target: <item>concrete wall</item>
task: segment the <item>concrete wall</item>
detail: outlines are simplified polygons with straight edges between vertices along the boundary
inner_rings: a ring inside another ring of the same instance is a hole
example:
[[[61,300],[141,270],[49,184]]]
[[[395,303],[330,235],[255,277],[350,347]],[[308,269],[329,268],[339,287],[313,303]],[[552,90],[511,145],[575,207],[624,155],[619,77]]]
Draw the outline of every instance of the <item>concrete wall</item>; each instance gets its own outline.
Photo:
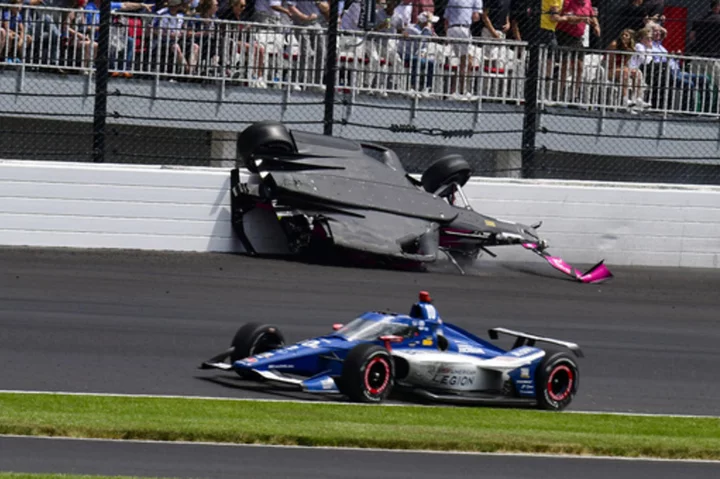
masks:
[[[233,252],[242,252],[242,248],[231,232],[229,205],[229,171],[225,169],[16,161],[0,161],[0,245],[11,245]],[[528,223],[544,220],[541,231],[550,243],[553,253],[572,263],[589,263],[605,258],[608,264],[698,267],[720,268],[720,187],[699,187],[630,185],[572,182],[474,178],[466,187],[466,193],[475,209],[492,216]],[[536,261],[535,257],[520,248],[497,249],[501,260]],[[272,232],[256,229],[250,233],[256,238],[270,239]],[[268,244],[267,251],[277,246]]]

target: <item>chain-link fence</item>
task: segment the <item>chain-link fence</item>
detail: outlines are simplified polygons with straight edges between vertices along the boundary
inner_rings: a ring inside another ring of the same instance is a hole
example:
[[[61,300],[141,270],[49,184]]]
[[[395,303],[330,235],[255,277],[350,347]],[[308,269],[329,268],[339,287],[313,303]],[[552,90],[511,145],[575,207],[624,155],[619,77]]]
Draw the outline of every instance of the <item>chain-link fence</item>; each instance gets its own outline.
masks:
[[[409,172],[420,173],[436,158],[449,153],[461,153],[471,162],[477,175],[568,179],[684,183],[720,183],[720,132],[718,86],[720,79],[720,5],[716,2],[677,0],[670,6],[655,0],[409,0],[327,2],[306,0],[164,0],[155,4],[77,0],[51,4],[51,0],[19,0],[0,4],[2,23],[0,36],[0,158],[101,162],[223,166],[235,161],[236,134],[256,120],[279,120],[294,128],[380,143],[395,149]]]

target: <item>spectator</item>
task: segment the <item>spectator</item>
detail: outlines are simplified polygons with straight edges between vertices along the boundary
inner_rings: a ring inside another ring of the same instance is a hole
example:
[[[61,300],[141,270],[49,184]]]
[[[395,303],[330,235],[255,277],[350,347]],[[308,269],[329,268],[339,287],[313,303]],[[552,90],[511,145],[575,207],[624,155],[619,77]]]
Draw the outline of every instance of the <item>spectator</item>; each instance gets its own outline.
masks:
[[[412,0],[412,6],[411,23],[416,25],[419,21],[418,17],[421,13],[425,13],[427,16],[431,17],[435,16],[435,8],[433,0]]]
[[[510,12],[511,0],[484,0],[482,15],[483,28],[481,33],[481,37],[490,39],[499,40],[505,39],[510,29]]]
[[[655,65],[662,67],[655,70],[664,72],[669,71],[669,77],[672,84],[679,86],[684,96],[688,98],[692,98],[694,93],[703,91],[709,82],[705,75],[700,75],[684,71],[680,66],[678,60],[668,56],[670,53],[662,44],[667,34],[667,30],[657,23],[650,21],[647,25],[646,29],[650,30],[651,34],[650,48],[647,50],[652,53],[658,53],[661,55],[651,55],[651,60]],[[663,74],[661,78],[656,78],[664,93],[664,88],[666,76]],[[683,53],[679,50],[672,53],[679,56]],[[710,95],[706,93],[705,98],[709,99]],[[643,46],[648,47],[645,43]]]
[[[218,15],[220,19],[234,22],[223,24],[223,33],[229,46],[234,51],[230,55],[229,61],[236,69],[242,65],[250,65],[249,80],[250,87],[266,88],[267,84],[264,79],[265,71],[264,67],[265,49],[263,45],[252,36],[251,32],[252,28],[240,22],[246,20],[246,0],[230,0],[227,8],[221,11]],[[236,60],[236,53],[241,60]]]
[[[120,53],[125,52],[125,61],[120,63],[121,67],[124,71],[124,76],[129,77],[131,76],[128,70],[132,67],[135,48],[135,38],[129,34],[129,30],[125,28],[125,34],[122,33],[117,26],[113,26],[115,32],[111,33],[110,48],[110,52],[109,56],[111,64],[110,68],[114,68]],[[99,8],[94,0],[88,0],[83,9],[89,13],[85,13],[85,24],[91,27],[94,32],[93,39],[99,43],[99,33],[100,17]],[[143,13],[152,13],[153,5],[144,3],[134,2],[111,2],[110,5],[111,12],[118,11],[140,11]],[[113,72],[112,76],[118,76],[118,72]]]
[[[547,84],[546,89],[546,96],[551,100],[553,99],[552,90],[552,79],[554,75],[554,58],[558,44],[556,33],[556,29],[558,24],[567,20],[562,14],[563,0],[542,0],[541,6],[540,23],[540,27],[538,39],[538,45],[543,46],[547,49],[547,58],[545,68],[545,77]]]
[[[217,13],[219,8],[218,0],[200,0],[197,8],[197,12],[189,22],[192,33],[192,48],[197,48],[200,58],[207,60],[211,68],[216,69],[220,68],[220,60],[221,54],[218,42],[218,34],[220,30],[215,20],[219,18]]]
[[[196,66],[199,48],[196,44],[190,43],[191,51],[188,59],[185,52],[187,47],[185,29],[185,17],[183,0],[168,0],[167,6],[158,10],[153,25],[153,31],[157,41],[155,45],[155,55],[161,65],[165,65],[165,72],[169,72],[168,55],[172,51],[173,67],[179,62],[185,73],[192,74]]]
[[[317,86],[322,83],[324,66],[323,61],[326,49],[322,29],[327,27],[328,22],[320,8],[320,4],[325,2],[302,0],[289,0],[287,4],[294,24],[304,28],[295,32],[299,42],[299,70],[297,76],[297,81]]]
[[[700,71],[711,77],[716,87],[720,89],[720,0],[712,0],[710,4],[710,11],[701,19],[693,23],[692,29],[690,37],[693,54],[699,56],[707,58],[702,60],[693,60],[693,64]]]
[[[405,64],[410,64],[411,70],[411,92],[417,91],[423,96],[427,96],[432,90],[433,76],[435,65],[434,61],[429,54],[427,41],[415,39],[409,40],[402,40],[399,50],[400,55],[403,57]],[[418,15],[416,24],[412,24],[407,26],[404,32],[404,37],[413,36],[438,37],[431,26],[439,21],[438,17],[429,12],[423,12]],[[425,79],[422,87],[419,86],[417,79],[419,71]]]
[[[618,53],[608,55],[608,76],[613,80],[621,83],[622,91],[622,98],[623,106],[635,113],[635,107],[645,108],[650,105],[644,100],[644,77],[642,72],[639,68],[640,64],[640,58],[636,55],[630,55],[636,53],[636,42],[635,40],[636,32],[630,29],[625,29],[620,33],[619,37],[610,44],[608,49],[612,51],[618,51]],[[632,86],[633,98],[629,98],[630,83],[632,80]]]
[[[594,15],[592,4],[590,0],[565,0],[561,14],[566,17],[566,21],[558,24],[556,30],[558,46],[569,49],[563,53],[560,76],[561,84],[561,96],[566,96],[567,68],[570,64],[572,81],[574,86],[571,101],[577,103],[581,102],[580,89],[583,74],[584,52],[583,38],[589,24],[599,37],[600,31],[599,23]]]
[[[68,12],[63,21],[63,35],[67,40],[67,48],[74,54],[76,54],[76,48],[81,47],[83,66],[89,68],[97,53],[98,45],[97,41],[93,41],[92,24],[87,23],[89,17],[83,14],[78,15],[75,9]],[[77,0],[74,5],[76,9],[84,9],[88,0]]]
[[[524,41],[531,26],[532,17],[531,16],[530,0],[511,0],[510,14],[511,30],[511,38],[518,41]]]
[[[253,22],[268,24],[276,24],[285,23],[291,21],[292,15],[288,9],[283,4],[283,0],[255,0],[255,12],[253,18]]]
[[[482,0],[449,0],[445,12],[445,27],[446,37],[456,39],[452,44],[453,50],[455,55],[460,57],[459,72],[459,94],[463,97],[470,98],[472,94],[466,91],[466,79],[469,71],[471,60],[470,50],[472,37],[470,27],[473,22],[479,21],[483,6]],[[456,82],[452,81],[449,94],[454,95],[456,92]]]
[[[2,28],[4,33],[0,33],[4,37],[2,42],[8,46],[7,51],[6,62],[11,60],[16,63],[22,63],[26,52],[31,52],[33,38],[25,32],[25,26],[22,11],[22,0],[8,0],[12,6],[2,12]]]

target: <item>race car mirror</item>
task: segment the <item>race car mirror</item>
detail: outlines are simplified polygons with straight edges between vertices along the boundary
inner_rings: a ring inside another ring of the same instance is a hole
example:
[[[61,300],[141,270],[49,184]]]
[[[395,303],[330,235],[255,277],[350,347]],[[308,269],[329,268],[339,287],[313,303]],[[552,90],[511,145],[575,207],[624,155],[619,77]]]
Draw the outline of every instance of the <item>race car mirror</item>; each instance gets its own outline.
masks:
[[[337,323],[333,324],[333,329],[334,331],[338,331],[340,329],[344,326],[342,323]]]

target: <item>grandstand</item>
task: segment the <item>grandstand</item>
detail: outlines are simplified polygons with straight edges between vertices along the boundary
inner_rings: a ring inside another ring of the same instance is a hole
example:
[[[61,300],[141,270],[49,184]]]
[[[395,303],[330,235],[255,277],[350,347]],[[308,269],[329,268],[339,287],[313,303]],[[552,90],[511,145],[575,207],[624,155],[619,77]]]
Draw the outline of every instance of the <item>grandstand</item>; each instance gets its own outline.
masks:
[[[545,2],[486,1],[481,10],[471,0],[428,0],[378,2],[372,16],[360,0],[339,2],[337,28],[328,28],[332,12],[324,2],[283,1],[279,10],[240,0],[230,2],[167,0],[156,3],[112,2],[104,12],[101,4],[79,0],[63,4],[21,0],[0,4],[3,21],[0,30],[0,154],[1,158],[227,166],[235,163],[235,134],[254,121],[268,119],[284,121],[292,127],[376,142],[395,147],[409,171],[419,172],[441,154],[460,152],[467,156],[479,175],[671,183],[720,183],[720,115],[719,108],[720,54],[706,45],[720,45],[720,28],[712,29],[718,2],[676,1],[672,7],[650,0],[596,2],[578,44],[539,45],[516,33],[527,27],[514,4],[529,6],[531,18],[537,19]],[[449,17],[470,20],[467,38],[452,33],[466,23],[450,25]],[[529,85],[536,85],[537,102],[528,103]],[[491,14],[503,5],[512,6],[498,20]],[[538,54],[537,69],[528,60],[534,46]],[[458,6],[469,9],[467,17],[450,11]],[[632,29],[630,44],[621,41],[625,30]]]

